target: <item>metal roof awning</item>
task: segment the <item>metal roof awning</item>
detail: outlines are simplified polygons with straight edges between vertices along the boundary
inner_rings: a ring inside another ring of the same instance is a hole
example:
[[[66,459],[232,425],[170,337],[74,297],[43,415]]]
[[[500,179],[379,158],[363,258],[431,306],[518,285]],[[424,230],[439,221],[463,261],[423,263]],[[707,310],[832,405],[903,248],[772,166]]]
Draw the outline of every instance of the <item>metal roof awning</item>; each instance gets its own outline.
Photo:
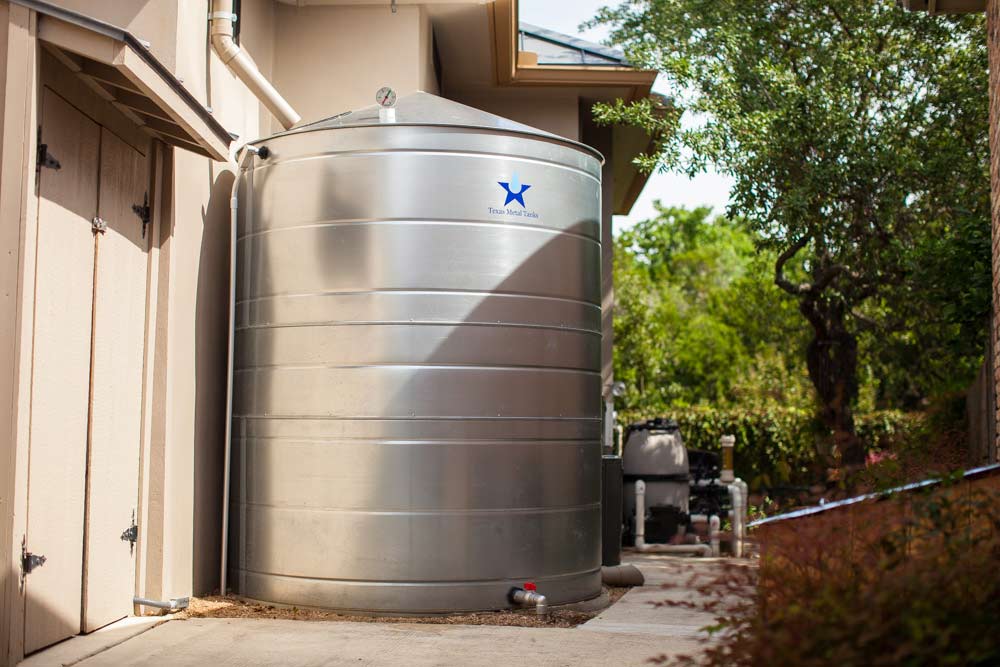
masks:
[[[95,91],[150,134],[166,143],[221,161],[229,160],[229,146],[233,138],[211,114],[149,50],[146,45],[126,30],[40,0],[10,0],[39,14],[37,36],[44,47]]]

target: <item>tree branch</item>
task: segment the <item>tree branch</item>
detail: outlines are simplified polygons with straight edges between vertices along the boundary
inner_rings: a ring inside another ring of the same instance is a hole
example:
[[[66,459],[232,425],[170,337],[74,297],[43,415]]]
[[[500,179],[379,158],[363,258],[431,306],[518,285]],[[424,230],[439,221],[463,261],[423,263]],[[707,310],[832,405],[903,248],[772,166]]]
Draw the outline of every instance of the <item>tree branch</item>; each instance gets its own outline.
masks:
[[[832,13],[847,37],[853,39],[853,33],[847,25],[846,22],[840,12],[831,4],[827,4],[826,6]]]
[[[796,285],[786,278],[784,274],[784,265],[803,248],[807,245],[809,239],[809,235],[804,235],[781,253],[778,257],[775,264],[775,284],[782,289],[792,295],[801,295],[809,291],[812,286],[808,284],[802,284]]]

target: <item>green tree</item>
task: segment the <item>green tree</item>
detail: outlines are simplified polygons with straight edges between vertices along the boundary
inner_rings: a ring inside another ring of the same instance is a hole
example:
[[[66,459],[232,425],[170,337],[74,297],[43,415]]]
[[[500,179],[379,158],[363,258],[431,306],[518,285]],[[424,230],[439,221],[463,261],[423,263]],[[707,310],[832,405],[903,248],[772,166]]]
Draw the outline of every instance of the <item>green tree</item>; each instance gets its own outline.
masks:
[[[911,249],[927,221],[954,218],[964,203],[951,190],[955,185],[978,201],[989,183],[978,178],[987,162],[987,83],[984,21],[978,15],[948,18],[901,11],[895,0],[634,0],[615,8],[602,9],[592,23],[612,26],[611,41],[623,46],[633,63],[661,71],[676,94],[670,105],[658,110],[650,100],[597,106],[596,115],[601,122],[639,124],[658,136],[657,152],[640,159],[641,166],[695,173],[710,165],[734,178],[730,213],[745,218],[764,248],[774,253],[774,284],[794,297],[812,332],[805,360],[821,406],[820,418],[831,431],[844,464],[862,465],[865,453],[854,429],[853,409],[858,393],[858,335],[867,302],[904,283],[913,267]],[[988,220],[971,214],[972,221],[988,226]]]
[[[794,310],[794,302],[772,285],[767,258],[756,253],[752,237],[742,222],[712,215],[708,207],[691,210],[658,206],[659,215],[619,233],[615,240],[615,376],[629,387],[620,408],[652,414],[697,404],[761,406],[767,404],[813,405],[812,393],[802,390],[803,327]]]

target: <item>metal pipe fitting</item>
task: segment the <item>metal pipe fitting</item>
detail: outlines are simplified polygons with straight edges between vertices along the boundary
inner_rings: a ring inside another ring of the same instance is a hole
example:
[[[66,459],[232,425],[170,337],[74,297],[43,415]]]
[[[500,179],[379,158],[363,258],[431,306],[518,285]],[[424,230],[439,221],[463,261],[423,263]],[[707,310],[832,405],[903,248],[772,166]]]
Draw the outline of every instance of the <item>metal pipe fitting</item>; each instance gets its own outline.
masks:
[[[514,588],[511,592],[510,599],[516,604],[523,606],[529,606],[534,605],[536,610],[536,615],[543,616],[548,613],[547,598],[543,595],[534,590],[527,590],[523,588]]]
[[[172,612],[180,611],[189,608],[190,597],[185,597],[167,600],[154,600],[135,596],[132,604],[153,608],[166,610]]]

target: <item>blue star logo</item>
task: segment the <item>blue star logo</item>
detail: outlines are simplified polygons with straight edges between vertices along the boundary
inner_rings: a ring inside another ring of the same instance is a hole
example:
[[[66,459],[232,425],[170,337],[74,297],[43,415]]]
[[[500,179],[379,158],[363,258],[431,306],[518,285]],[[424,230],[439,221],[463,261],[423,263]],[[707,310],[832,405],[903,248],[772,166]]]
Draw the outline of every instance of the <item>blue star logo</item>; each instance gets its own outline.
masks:
[[[513,173],[509,182],[497,182],[506,191],[505,206],[514,201],[518,202],[524,209],[526,207],[523,197],[524,193],[532,186],[520,183],[517,173]]]

